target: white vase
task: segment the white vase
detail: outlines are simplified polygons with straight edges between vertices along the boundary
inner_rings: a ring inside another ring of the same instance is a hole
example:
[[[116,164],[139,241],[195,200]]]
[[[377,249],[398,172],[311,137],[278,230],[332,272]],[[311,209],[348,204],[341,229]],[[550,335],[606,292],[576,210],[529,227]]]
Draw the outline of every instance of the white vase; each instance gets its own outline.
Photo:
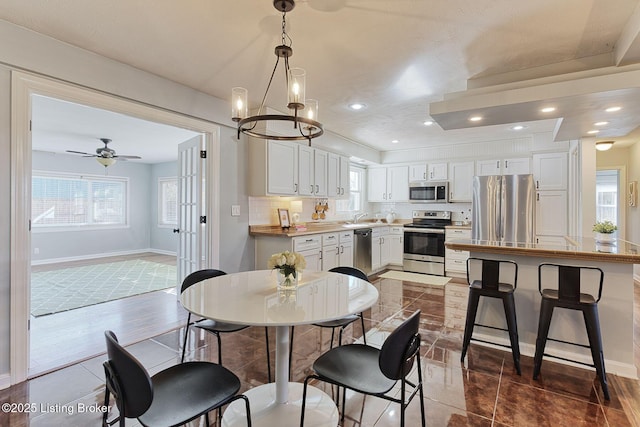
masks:
[[[607,243],[612,244],[615,240],[613,233],[600,233],[596,232],[594,237],[597,243],[598,242],[603,243]]]

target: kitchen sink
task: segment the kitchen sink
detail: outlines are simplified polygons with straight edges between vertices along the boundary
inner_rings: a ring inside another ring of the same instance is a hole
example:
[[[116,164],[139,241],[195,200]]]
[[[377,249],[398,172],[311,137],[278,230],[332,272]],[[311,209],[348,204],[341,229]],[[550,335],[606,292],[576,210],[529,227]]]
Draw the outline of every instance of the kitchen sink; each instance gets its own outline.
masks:
[[[350,228],[361,228],[370,227],[370,224],[360,223],[346,223],[341,225],[343,226],[341,227]]]

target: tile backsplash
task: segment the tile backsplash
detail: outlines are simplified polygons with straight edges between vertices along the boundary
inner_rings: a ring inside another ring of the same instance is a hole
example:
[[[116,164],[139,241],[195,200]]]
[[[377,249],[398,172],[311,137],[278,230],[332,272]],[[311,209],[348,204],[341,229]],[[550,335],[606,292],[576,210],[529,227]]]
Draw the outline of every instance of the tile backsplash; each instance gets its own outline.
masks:
[[[318,200],[328,200],[323,199],[284,197],[249,197],[249,225],[279,225],[277,209],[281,208],[288,209],[292,222],[294,212],[299,211],[300,217],[300,222],[314,222],[341,221],[353,219],[353,212],[336,212],[336,200],[328,199],[329,209],[324,220],[313,221],[312,215],[315,211],[315,206]],[[418,203],[400,203],[368,203],[362,212],[367,212],[366,220],[384,219],[389,210],[396,214],[396,220],[411,220],[413,210],[434,210],[451,211],[452,221],[463,221],[471,219],[471,203],[422,204]]]

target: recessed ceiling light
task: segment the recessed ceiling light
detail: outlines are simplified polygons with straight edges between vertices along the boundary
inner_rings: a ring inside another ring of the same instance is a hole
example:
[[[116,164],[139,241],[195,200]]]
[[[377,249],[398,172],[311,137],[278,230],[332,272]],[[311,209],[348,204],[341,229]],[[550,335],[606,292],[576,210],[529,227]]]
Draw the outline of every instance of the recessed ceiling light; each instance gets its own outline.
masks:
[[[482,119],[482,117],[480,116],[473,116],[468,119],[473,122],[481,121]]]
[[[511,128],[511,129],[517,131],[525,129],[525,126],[521,125],[516,125],[512,127]]]
[[[594,123],[595,126],[604,126],[608,124],[610,122],[605,121],[602,121]]]
[[[557,109],[554,107],[544,107],[546,108],[542,108],[540,111],[544,113],[549,113],[554,111]]]
[[[395,139],[391,141],[391,142],[395,144],[399,143],[399,140]]]
[[[595,134],[599,133],[599,130],[591,130],[586,133],[590,134]]]
[[[615,107],[610,107],[605,110],[607,112],[616,112],[622,109],[621,108],[620,106],[613,106]]]
[[[353,110],[360,110],[365,108],[366,106],[365,104],[361,103],[351,103],[353,104],[349,104],[349,108]]]
[[[425,126],[429,126],[433,125],[434,122],[429,120],[428,120],[423,123]]]

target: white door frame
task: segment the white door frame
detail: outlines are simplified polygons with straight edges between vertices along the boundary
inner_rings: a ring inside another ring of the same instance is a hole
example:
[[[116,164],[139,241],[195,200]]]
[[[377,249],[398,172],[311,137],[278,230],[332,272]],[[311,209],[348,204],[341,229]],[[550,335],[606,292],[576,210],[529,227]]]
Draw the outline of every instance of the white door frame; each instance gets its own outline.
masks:
[[[220,227],[218,214],[220,201],[219,191],[220,147],[219,125],[199,119],[85,88],[24,72],[13,70],[11,74],[11,215],[11,279],[10,380],[12,385],[27,380],[29,364],[29,329],[31,246],[30,224],[31,204],[31,153],[32,147],[30,126],[31,114],[31,95],[41,95],[133,116],[138,118],[187,129],[204,134],[205,144],[211,151],[207,159],[206,178],[208,192],[206,213],[211,222],[207,225],[208,257],[206,261],[211,268],[217,268],[220,262],[219,249]]]

